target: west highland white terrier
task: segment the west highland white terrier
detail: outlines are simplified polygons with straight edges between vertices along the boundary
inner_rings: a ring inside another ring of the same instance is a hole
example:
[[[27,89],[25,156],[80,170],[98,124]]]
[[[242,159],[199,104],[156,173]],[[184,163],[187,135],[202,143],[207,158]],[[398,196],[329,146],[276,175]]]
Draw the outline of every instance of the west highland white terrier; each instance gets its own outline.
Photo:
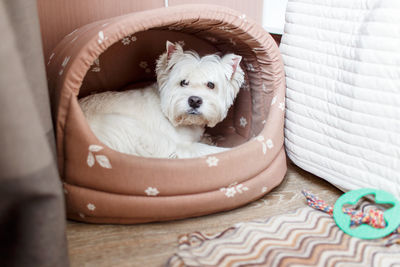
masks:
[[[115,92],[106,92],[92,95],[82,98],[79,102],[91,129],[101,142],[113,149],[123,153],[146,157],[167,158],[189,158],[222,152],[228,149],[207,144],[203,136],[206,126],[213,127],[225,118],[244,80],[244,73],[239,65],[242,57],[234,54],[227,54],[221,58],[217,55],[208,55],[201,57],[194,51],[184,51],[179,44],[167,41],[166,50],[159,58],[156,63],[157,82],[147,88]]]

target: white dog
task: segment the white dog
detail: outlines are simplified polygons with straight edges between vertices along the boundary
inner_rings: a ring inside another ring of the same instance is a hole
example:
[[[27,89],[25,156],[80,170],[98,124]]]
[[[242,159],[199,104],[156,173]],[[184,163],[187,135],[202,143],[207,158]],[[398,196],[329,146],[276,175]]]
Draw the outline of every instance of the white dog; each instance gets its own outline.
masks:
[[[234,54],[228,54],[222,57],[215,55],[208,55],[200,58],[197,53],[183,50],[181,46],[167,41],[167,51],[158,58],[156,67],[157,83],[145,88],[118,92],[106,92],[85,97],[79,101],[82,109],[92,130],[101,142],[113,149],[120,152],[139,156],[163,158],[191,158],[221,152],[228,149],[200,143],[206,126],[213,127],[225,118],[244,80],[244,74],[239,65],[241,57]]]

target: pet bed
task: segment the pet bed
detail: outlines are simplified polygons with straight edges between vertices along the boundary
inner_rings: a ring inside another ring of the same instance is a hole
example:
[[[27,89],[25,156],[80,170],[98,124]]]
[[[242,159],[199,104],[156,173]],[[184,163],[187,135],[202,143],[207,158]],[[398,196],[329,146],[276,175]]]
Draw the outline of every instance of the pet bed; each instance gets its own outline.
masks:
[[[280,47],[283,56],[287,78],[287,107],[285,128],[286,147],[288,155],[295,164],[311,172],[346,190],[368,187],[384,189],[400,198],[400,117],[399,113],[400,93],[400,21],[398,15],[400,11],[400,2],[395,0],[385,1],[375,1],[359,0],[355,1],[301,0],[289,0],[287,8],[285,31]]]
[[[279,51],[272,37],[244,14],[223,7],[204,5],[185,5],[130,14],[88,24],[70,33],[57,45],[47,62],[50,92],[57,137],[57,155],[60,173],[64,184],[68,217],[75,220],[97,223],[135,223],[166,220],[197,216],[235,208],[261,197],[280,183],[286,171],[285,153],[283,147],[283,132],[285,85],[283,65]],[[154,64],[158,56],[165,51],[166,40],[180,43],[186,49],[193,49],[201,54],[233,52],[242,56],[242,67],[245,71],[247,79],[226,119],[208,132],[219,146],[234,147],[229,151],[200,158],[186,159],[159,159],[139,157],[120,153],[106,147],[92,133],[78,103],[78,99],[89,94],[109,90],[124,90],[155,81]]]

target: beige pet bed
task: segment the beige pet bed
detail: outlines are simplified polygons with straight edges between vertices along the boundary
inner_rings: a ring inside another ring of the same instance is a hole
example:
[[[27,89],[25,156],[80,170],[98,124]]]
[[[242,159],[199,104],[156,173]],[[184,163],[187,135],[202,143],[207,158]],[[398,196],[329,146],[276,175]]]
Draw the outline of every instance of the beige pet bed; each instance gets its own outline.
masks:
[[[203,5],[185,5],[130,14],[92,23],[76,30],[65,37],[54,50],[47,62],[49,79],[57,136],[58,162],[61,176],[64,182],[68,217],[75,220],[97,223],[134,223],[175,219],[202,215],[235,208],[261,197],[280,183],[286,171],[285,153],[283,147],[284,100],[285,87],[283,66],[278,48],[270,35],[245,15],[225,8]],[[247,82],[241,89],[237,99],[228,116],[223,122],[208,131],[220,146],[235,147],[230,151],[201,158],[187,159],[152,159],[123,154],[112,150],[101,143],[91,131],[78,103],[78,98],[94,93],[109,90],[125,90],[155,81],[154,64],[157,57],[165,51],[166,40],[181,43],[185,49],[192,49],[202,54],[218,52],[224,53],[233,52],[243,57],[242,66],[247,76]]]

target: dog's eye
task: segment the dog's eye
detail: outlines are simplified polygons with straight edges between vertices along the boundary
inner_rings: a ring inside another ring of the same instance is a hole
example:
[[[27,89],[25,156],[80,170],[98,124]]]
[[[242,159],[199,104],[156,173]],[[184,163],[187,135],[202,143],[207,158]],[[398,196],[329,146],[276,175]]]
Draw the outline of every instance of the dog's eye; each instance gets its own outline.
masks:
[[[208,82],[207,85],[208,88],[213,89],[214,89],[215,85],[214,83],[210,82]]]
[[[185,80],[183,80],[180,82],[180,86],[184,87],[185,86],[189,85],[189,82]]]

